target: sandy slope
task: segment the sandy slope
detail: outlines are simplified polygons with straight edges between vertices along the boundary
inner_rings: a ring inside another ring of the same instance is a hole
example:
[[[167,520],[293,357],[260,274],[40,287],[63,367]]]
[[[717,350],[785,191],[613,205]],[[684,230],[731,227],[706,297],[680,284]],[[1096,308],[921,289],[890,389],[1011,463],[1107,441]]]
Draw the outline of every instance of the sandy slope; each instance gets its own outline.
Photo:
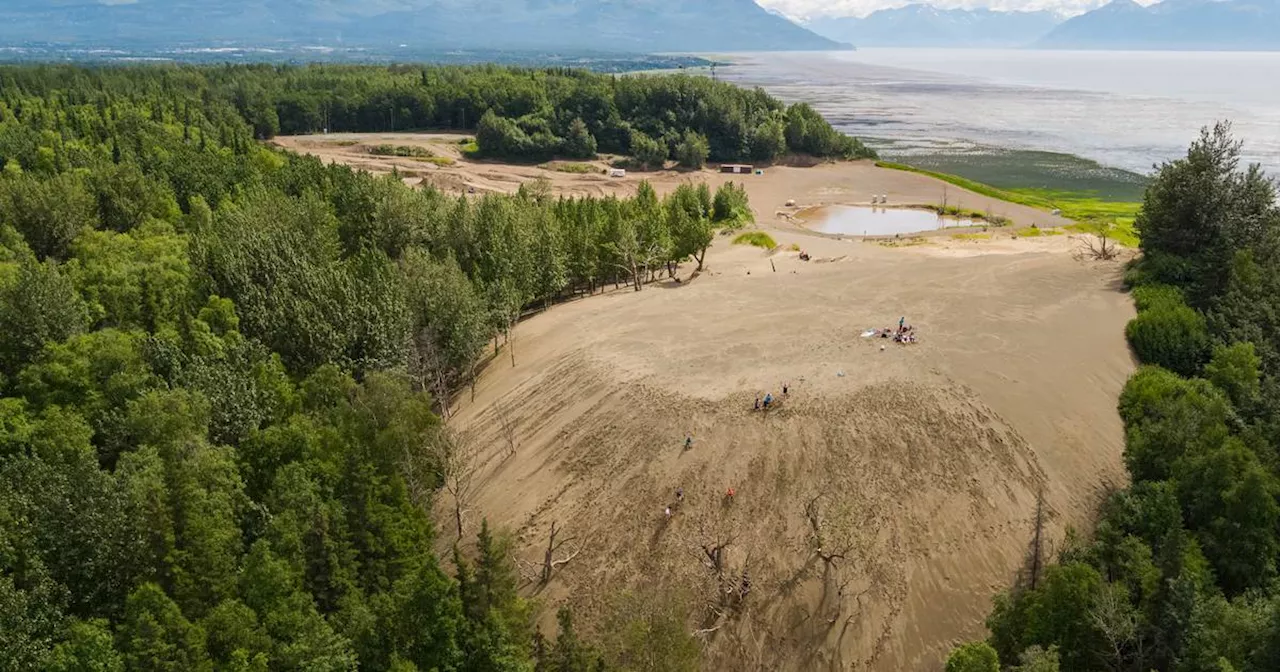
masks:
[[[1011,244],[1002,249],[891,248],[796,236],[817,259],[803,264],[792,254],[775,255],[776,274],[762,250],[717,246],[710,261],[712,270],[687,283],[587,299],[532,317],[516,333],[516,366],[501,358],[485,371],[474,403],[464,402],[455,423],[470,429],[484,456],[472,513],[519,532],[524,558],[536,563],[552,521],[578,539],[564,549],[583,549],[542,594],[549,605],[568,600],[590,620],[605,616],[609,595],[625,588],[663,596],[692,612],[690,627],[713,627],[717,584],[701,548],[730,538],[724,569],[731,586],[747,571],[752,591],[721,629],[707,636],[708,669],[934,669],[956,638],[980,636],[991,594],[1008,585],[1026,554],[1037,492],[1045,491],[1056,539],[1065,524],[1086,525],[1104,483],[1121,481],[1121,429],[1113,405],[1132,364],[1121,335],[1131,304],[1116,288],[1117,267],[1073,261],[1065,238]],[[903,313],[922,332],[922,343],[906,347],[857,337],[863,327],[890,325]],[[827,567],[817,556],[805,506],[816,496],[829,554],[835,546],[847,557]],[[750,411],[756,393],[778,390],[785,380],[793,389],[781,407],[767,415]],[[518,445],[513,457],[506,454],[502,415],[514,427]],[[669,522],[662,511],[682,486],[687,500]],[[737,489],[736,501],[726,507],[721,497],[729,485]],[[681,449],[686,433],[695,438],[692,451]]]
[[[937,670],[953,642],[981,636],[991,596],[1009,585],[1025,559],[1038,492],[1045,493],[1052,539],[1060,541],[1065,525],[1087,526],[1105,484],[1122,482],[1122,430],[1114,406],[1133,364],[1122,336],[1132,303],[1118,291],[1119,265],[1075,260],[1069,236],[973,242],[938,236],[926,244],[900,247],[816,236],[770,217],[783,202],[855,202],[873,193],[889,193],[892,200],[935,201],[933,180],[858,164],[840,165],[775,170],[747,182],[760,219],[784,247],[794,242],[814,255],[813,262],[716,241],[706,271],[691,281],[618,291],[561,305],[525,320],[516,330],[514,368],[506,350],[484,370],[473,402],[464,394],[453,422],[479,452],[466,521],[472,530],[482,516],[518,535],[519,555],[529,568],[539,563],[552,522],[571,538],[558,556],[580,551],[538,595],[548,627],[557,604],[571,603],[587,629],[602,629],[621,592],[640,596],[642,608],[685,612],[689,629],[704,630],[705,670]],[[446,173],[467,183],[504,190],[543,171],[536,167],[460,166]],[[864,328],[889,326],[902,315],[921,332],[921,343],[909,347],[858,336]],[[767,414],[751,411],[756,394],[779,391],[784,381],[792,388],[781,406]],[[581,193],[594,187],[581,176],[554,174],[557,189]],[[1027,224],[1046,215],[993,203],[993,209]],[[824,563],[809,518],[816,505],[824,554],[844,556]],[[725,544],[718,578],[703,548]],[[321,156],[366,165],[370,159],[321,148]],[[663,513],[682,486],[686,500],[669,520]],[[744,600],[725,593],[741,587],[744,572],[751,586]],[[442,524],[441,544],[453,543],[452,525]],[[662,175],[659,190],[687,177]],[[732,504],[722,497],[729,486],[737,490]],[[633,185],[604,181],[611,191]],[[304,150],[308,139],[286,141]]]

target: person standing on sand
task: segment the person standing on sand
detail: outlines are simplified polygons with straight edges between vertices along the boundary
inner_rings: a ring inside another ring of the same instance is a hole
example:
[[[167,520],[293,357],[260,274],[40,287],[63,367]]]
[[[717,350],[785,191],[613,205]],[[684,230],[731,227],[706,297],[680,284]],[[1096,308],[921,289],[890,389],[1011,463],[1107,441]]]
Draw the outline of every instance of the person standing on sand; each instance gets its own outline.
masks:
[[[687,435],[684,447],[685,447],[685,451],[691,449],[693,441],[692,437],[689,435]]]
[[[764,410],[768,410],[773,400],[771,393],[767,393],[763,401],[763,406]]]
[[[782,392],[785,398],[789,393],[789,387],[787,383],[783,383],[782,388]]]
[[[761,407],[761,399],[759,395],[757,395],[755,399],[754,409],[753,410],[759,411]]]
[[[682,487],[678,487],[676,491],[676,497],[677,503],[683,503],[683,491]]]
[[[899,333],[903,330],[905,322],[905,316],[901,316],[903,317],[900,317],[899,326]]]

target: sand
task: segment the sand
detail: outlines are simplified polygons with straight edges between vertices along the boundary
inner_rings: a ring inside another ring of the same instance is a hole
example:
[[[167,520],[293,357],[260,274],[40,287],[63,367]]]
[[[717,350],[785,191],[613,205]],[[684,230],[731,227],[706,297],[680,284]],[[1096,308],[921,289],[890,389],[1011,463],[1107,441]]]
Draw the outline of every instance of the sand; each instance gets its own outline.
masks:
[[[792,227],[791,216],[805,208],[833,204],[869,204],[873,196],[886,196],[890,205],[930,205],[945,204],[1006,217],[1016,226],[1058,227],[1070,221],[1030,207],[1010,203],[971,192],[924,175],[879,168],[869,161],[828,163],[811,166],[766,166],[764,176],[723,174],[711,169],[693,172],[674,171],[631,172],[624,178],[612,178],[603,173],[609,165],[604,161],[589,162],[596,172],[587,174],[560,172],[553,168],[565,162],[536,165],[516,165],[465,160],[458,144],[469,136],[444,133],[383,133],[280,137],[274,141],[278,146],[384,174],[397,169],[409,185],[428,184],[452,193],[514,192],[521,184],[541,178],[549,181],[556,193],[578,195],[632,195],[640,180],[648,180],[661,195],[688,181],[704,181],[713,187],[730,180],[745,185],[759,222]],[[368,148],[382,144],[423,147],[434,155],[454,161],[454,165],[442,166],[410,158],[373,156]]]
[[[483,370],[473,399],[462,393],[451,421],[477,453],[464,519],[470,535],[482,519],[514,534],[521,565],[534,575],[553,522],[567,541],[555,557],[575,556],[545,585],[524,587],[540,604],[544,630],[553,631],[555,607],[570,603],[586,631],[601,634],[621,594],[639,595],[646,608],[678,612],[703,643],[705,670],[937,670],[955,642],[982,637],[993,594],[1010,587],[1027,557],[1038,496],[1044,494],[1049,547],[1059,547],[1067,525],[1087,529],[1107,485],[1123,485],[1122,428],[1114,405],[1133,364],[1122,333],[1134,309],[1119,287],[1120,262],[1092,262],[1072,254],[1082,242],[1071,236],[963,241],[946,236],[895,245],[818,236],[768,215],[776,202],[851,202],[883,191],[893,200],[928,199],[933,180],[858,163],[806,168],[776,168],[746,181],[763,226],[786,248],[795,243],[814,257],[803,263],[793,251],[773,253],[716,240],[702,274],[633,291],[622,289],[560,305],[524,320],[514,332],[515,366],[505,350]],[[492,166],[454,170],[453,176],[498,189],[538,168]],[[914,346],[858,336],[865,329],[895,325],[902,315],[921,335]],[[455,541],[448,495],[441,495],[441,550]],[[751,410],[757,394],[779,394],[785,382],[790,393],[768,414]],[[565,174],[553,181],[565,192],[601,186]],[[996,205],[1022,223],[1047,215]],[[684,502],[667,518],[677,488],[684,488]],[[707,552],[722,547],[718,572]],[[660,185],[688,178],[661,175]],[[739,598],[744,573],[751,590]],[[283,142],[304,149],[306,138]]]

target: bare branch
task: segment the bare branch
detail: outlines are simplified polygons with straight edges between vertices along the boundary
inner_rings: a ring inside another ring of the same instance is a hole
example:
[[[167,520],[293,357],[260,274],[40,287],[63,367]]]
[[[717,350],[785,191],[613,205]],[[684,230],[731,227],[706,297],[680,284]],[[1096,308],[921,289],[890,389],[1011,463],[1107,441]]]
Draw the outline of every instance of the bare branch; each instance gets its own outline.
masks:
[[[557,541],[557,536],[563,529],[557,529],[556,522],[552,521],[547,548],[545,552],[540,576],[538,584],[544,586],[549,582],[555,569],[568,563],[578,556],[583,551],[582,547],[565,557],[556,560],[554,555],[564,544],[574,540],[573,536]]]
[[[466,435],[446,426],[441,428],[436,439],[436,457],[440,471],[440,480],[444,489],[453,498],[453,510],[456,532],[460,541],[464,536],[464,516],[468,511],[467,507],[472,494],[474,477],[477,470],[475,446]]]
[[[578,556],[582,552],[583,548],[580,548],[568,556],[562,559],[558,560],[554,560],[551,564],[553,569],[568,563]]]
[[[509,409],[503,401],[497,401],[494,406],[494,412],[498,421],[498,426],[502,437],[506,445],[506,454],[508,458],[515,456],[518,447],[517,442],[517,434],[515,424],[511,417]]]
[[[710,628],[699,629],[692,632],[692,635],[696,637],[703,637],[718,631],[723,627],[723,623],[722,623]]]

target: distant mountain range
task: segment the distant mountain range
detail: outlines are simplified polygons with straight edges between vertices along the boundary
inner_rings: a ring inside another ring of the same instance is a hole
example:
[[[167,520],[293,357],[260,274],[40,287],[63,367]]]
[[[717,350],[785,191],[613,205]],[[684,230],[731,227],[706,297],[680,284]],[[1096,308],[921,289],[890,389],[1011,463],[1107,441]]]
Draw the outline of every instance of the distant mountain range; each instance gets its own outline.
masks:
[[[1066,20],[1051,12],[1011,12],[986,10],[942,9],[926,4],[915,4],[877,11],[865,17],[819,18],[806,21],[805,26],[831,39],[868,47],[1034,47],[1060,49],[1280,50],[1280,0],[1168,0],[1145,7],[1131,0],[1115,0],[1097,9]]]
[[[549,49],[654,52],[672,51],[827,50],[849,48],[839,42],[818,35],[756,4],[753,0],[701,0],[686,2],[663,0],[0,0],[0,46],[53,42],[87,47],[203,45],[218,43],[269,45],[277,42],[382,46],[401,43],[413,48]]]
[[[805,26],[822,36],[860,46],[883,47],[1018,47],[1030,45],[1053,29],[1061,20],[1060,16],[1048,11],[996,11],[985,9],[942,9],[926,4],[913,4],[903,7],[876,11],[863,18],[852,17],[820,18],[807,22]]]
[[[1105,6],[1063,22],[1037,42],[1037,47],[1063,49],[1169,49],[1192,50],[1280,50],[1280,0],[1168,0],[1146,7],[1129,0],[1114,0]]]
[[[861,46],[936,47],[1034,47],[1068,49],[1280,49],[1280,0],[1167,0],[1144,8],[1131,0],[1119,0],[1065,21],[1053,13],[950,9],[921,4],[877,11],[863,18],[817,18],[800,25],[780,13],[764,9],[751,0],[317,0],[0,0],[0,47],[55,43],[80,48],[138,48],[301,45],[391,48],[403,47],[413,51],[458,49],[625,52],[689,52],[830,50]]]

